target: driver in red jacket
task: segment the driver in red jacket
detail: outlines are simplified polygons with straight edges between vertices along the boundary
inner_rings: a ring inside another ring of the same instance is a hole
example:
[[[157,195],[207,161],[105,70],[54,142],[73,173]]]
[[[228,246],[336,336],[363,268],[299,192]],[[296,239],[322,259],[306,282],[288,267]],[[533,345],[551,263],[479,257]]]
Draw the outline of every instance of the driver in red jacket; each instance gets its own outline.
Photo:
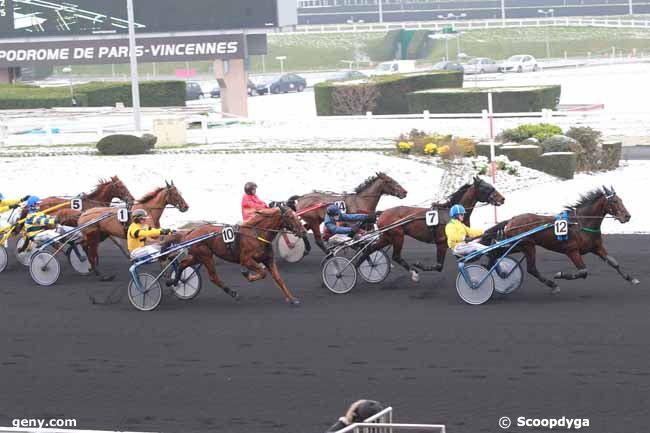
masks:
[[[257,185],[253,182],[246,182],[244,189],[245,193],[242,199],[242,216],[244,223],[251,218],[256,210],[268,208],[268,205],[256,196]]]

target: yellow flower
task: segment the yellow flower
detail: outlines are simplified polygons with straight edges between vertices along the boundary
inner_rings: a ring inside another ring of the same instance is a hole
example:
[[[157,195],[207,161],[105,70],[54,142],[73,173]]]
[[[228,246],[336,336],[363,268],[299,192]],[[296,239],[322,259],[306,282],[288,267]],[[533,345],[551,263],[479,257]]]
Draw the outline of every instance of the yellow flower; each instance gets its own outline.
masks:
[[[403,141],[398,144],[398,148],[400,152],[407,153],[412,149],[413,145],[413,143],[411,142],[405,142]]]
[[[433,143],[427,143],[424,149],[424,153],[428,155],[431,155],[436,154],[438,147]]]
[[[438,155],[444,155],[448,153],[449,151],[449,146],[447,145],[443,145],[445,146],[438,147],[437,150]]]

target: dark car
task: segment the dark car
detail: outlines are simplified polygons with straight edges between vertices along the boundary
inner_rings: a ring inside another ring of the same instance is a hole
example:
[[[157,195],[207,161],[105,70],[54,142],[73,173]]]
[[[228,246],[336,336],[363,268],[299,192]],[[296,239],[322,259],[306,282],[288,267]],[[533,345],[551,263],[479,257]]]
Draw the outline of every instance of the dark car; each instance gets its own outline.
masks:
[[[292,91],[302,92],[307,86],[306,79],[295,74],[285,74],[273,80],[270,84],[263,83],[257,84],[256,90],[258,94],[264,94],[269,91],[274,94],[285,93]]]
[[[435,64],[433,67],[434,70],[440,70],[455,71],[464,72],[464,68],[460,63],[453,61],[443,61]]]
[[[204,96],[203,90],[198,82],[188,81],[186,84],[186,100],[191,100],[202,99]]]
[[[249,79],[248,78],[247,85],[247,92],[249,96],[253,96],[253,95],[257,94],[256,87],[256,85]],[[213,88],[210,93],[210,97],[215,98],[220,98],[221,96],[221,91],[220,87],[216,86],[218,87]]]

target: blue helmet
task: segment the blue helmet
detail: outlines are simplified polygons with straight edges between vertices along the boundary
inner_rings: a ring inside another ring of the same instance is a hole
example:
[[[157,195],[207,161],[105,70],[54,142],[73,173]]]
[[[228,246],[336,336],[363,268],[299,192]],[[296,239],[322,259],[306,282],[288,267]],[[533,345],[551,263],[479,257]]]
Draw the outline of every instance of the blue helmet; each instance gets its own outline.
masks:
[[[328,206],[326,211],[328,215],[333,216],[338,216],[341,214],[341,210],[339,208],[336,204],[332,204]]]
[[[4,200],[4,196],[1,192],[0,194],[0,201],[3,200]]]
[[[449,214],[450,218],[454,218],[462,214],[463,216],[466,212],[465,209],[462,205],[458,204],[456,204],[450,209]]]
[[[39,197],[35,196],[30,196],[28,200],[27,201],[27,207],[31,209],[37,207],[40,203],[41,201]]]

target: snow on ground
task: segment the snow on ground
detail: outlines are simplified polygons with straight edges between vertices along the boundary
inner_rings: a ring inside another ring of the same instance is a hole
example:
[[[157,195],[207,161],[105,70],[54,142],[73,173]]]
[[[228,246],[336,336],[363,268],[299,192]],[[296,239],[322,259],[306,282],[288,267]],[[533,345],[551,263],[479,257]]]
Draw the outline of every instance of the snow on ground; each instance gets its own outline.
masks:
[[[163,218],[164,225],[179,225],[189,220],[205,220],[234,223],[240,220],[240,202],[244,182],[254,179],[259,185],[259,196],[265,200],[286,200],[289,196],[319,189],[335,191],[352,190],[367,177],[384,170],[410,192],[404,201],[391,196],[382,198],[379,209],[400,205],[428,206],[432,200],[437,200],[471,178],[471,172],[456,167],[448,171],[437,165],[423,163],[411,158],[403,158],[368,152],[332,152],[327,154],[309,153],[244,153],[222,154],[149,155],[121,157],[99,157],[95,156],[7,158],[0,161],[0,168],[5,180],[1,189],[5,196],[20,196],[25,194],[70,196],[89,191],[99,177],[119,175],[137,198],[168,180],[174,180],[191,209],[184,215],[175,210],[168,210]],[[616,171],[592,175],[582,174],[569,181],[561,181],[546,175],[524,169],[520,177],[514,178],[500,173],[496,186],[506,197],[506,204],[499,209],[499,219],[525,212],[558,213],[566,205],[577,200],[580,194],[603,184],[614,186],[632,215],[632,220],[626,225],[607,219],[602,229],[608,233],[650,232],[647,201],[639,195],[632,199],[650,180],[650,161],[635,161]],[[487,228],[493,221],[492,207],[480,207],[472,220],[474,225]]]

